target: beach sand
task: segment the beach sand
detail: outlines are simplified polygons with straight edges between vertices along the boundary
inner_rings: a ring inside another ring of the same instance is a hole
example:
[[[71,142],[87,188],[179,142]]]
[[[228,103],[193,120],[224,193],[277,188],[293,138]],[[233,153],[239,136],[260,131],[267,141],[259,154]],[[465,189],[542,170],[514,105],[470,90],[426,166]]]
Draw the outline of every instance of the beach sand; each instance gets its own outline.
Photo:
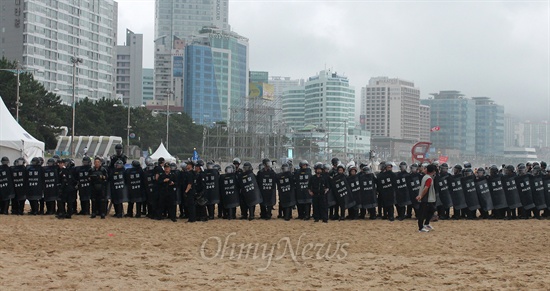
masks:
[[[440,221],[432,223],[436,230],[429,233],[418,233],[415,220],[396,221],[370,220],[318,223],[295,220],[287,222],[280,219],[247,221],[229,221],[218,219],[207,222],[187,223],[183,220],[172,222],[168,220],[156,221],[145,218],[123,218],[91,219],[86,216],[75,216],[71,219],[59,220],[51,216],[2,216],[0,218],[0,284],[3,290],[61,289],[98,290],[158,290],[253,289],[257,290],[274,289],[312,290],[323,289],[352,290],[376,289],[380,290],[507,289],[513,290],[548,289],[550,285],[550,220],[527,220],[505,221],[487,220],[465,221]]]

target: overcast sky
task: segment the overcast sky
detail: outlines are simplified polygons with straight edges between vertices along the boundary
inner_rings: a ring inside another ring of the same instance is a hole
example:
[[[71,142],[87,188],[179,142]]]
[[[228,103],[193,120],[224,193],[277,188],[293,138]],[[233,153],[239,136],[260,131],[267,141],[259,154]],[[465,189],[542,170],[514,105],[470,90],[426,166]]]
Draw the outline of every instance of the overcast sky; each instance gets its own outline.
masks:
[[[380,76],[397,77],[412,81],[421,89],[421,98],[429,98],[429,94],[443,90],[459,90],[468,97],[486,96],[505,106],[505,112],[530,120],[550,119],[550,8],[547,1],[323,1],[229,0],[229,22],[233,31],[250,39],[250,70],[267,71],[273,76],[289,76],[293,78],[308,78],[326,67],[348,77],[358,96],[371,77]],[[144,67],[153,68],[154,0],[118,0],[119,6],[118,32],[122,44],[126,28],[144,35]]]

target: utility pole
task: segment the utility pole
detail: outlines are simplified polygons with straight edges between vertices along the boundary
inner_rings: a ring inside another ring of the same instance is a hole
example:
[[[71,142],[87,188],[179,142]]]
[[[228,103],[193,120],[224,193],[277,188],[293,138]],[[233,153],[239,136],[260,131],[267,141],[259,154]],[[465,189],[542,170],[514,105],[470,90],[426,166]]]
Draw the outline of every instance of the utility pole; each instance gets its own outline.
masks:
[[[75,133],[75,107],[76,101],[75,97],[76,85],[76,68],[78,63],[82,63],[83,62],[82,58],[72,57],[69,59],[73,66],[73,74],[72,83],[73,87],[72,94],[72,127],[71,148],[71,155],[74,157],[72,158],[76,157],[75,152],[75,145],[74,141]]]

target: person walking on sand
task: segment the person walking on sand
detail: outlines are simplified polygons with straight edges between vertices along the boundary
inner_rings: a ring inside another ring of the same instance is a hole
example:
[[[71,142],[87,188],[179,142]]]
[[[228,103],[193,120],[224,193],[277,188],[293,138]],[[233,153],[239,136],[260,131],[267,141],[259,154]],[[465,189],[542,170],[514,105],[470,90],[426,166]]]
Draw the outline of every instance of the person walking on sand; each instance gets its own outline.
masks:
[[[436,171],[435,165],[431,164],[425,168],[425,174],[422,179],[420,188],[416,200],[420,203],[418,216],[417,214],[419,232],[428,232],[434,230],[430,224],[430,220],[433,215],[435,211],[436,194],[434,188],[433,177]]]

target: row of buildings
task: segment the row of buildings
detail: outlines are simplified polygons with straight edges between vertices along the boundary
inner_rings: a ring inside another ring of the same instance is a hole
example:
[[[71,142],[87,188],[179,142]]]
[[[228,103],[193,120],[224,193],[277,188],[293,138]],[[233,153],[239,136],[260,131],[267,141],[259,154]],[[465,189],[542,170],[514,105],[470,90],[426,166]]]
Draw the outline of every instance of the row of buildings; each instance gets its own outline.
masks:
[[[412,145],[419,141],[432,141],[431,158],[445,156],[454,159],[493,159],[504,156],[507,148],[549,148],[550,128],[546,122],[519,122],[505,115],[503,106],[486,97],[466,97],[458,91],[441,91],[421,100],[421,91],[413,82],[397,78],[373,77],[357,93],[347,77],[326,69],[306,79],[272,76],[267,72],[249,70],[249,40],[230,29],[228,0],[155,0],[154,68],[143,68],[143,35],[127,29],[125,36],[117,36],[118,6],[114,0],[13,0],[3,2],[0,8],[0,55],[19,62],[22,68],[34,72],[36,79],[43,83],[46,89],[60,95],[65,103],[72,104],[73,82],[73,68],[76,99],[120,98],[123,103],[132,106],[146,106],[155,111],[184,111],[197,123],[205,126],[202,149],[212,149],[215,156],[300,156],[311,159],[336,157],[365,159],[373,153],[380,158],[397,160],[410,159]],[[239,152],[222,152],[229,146]]]

